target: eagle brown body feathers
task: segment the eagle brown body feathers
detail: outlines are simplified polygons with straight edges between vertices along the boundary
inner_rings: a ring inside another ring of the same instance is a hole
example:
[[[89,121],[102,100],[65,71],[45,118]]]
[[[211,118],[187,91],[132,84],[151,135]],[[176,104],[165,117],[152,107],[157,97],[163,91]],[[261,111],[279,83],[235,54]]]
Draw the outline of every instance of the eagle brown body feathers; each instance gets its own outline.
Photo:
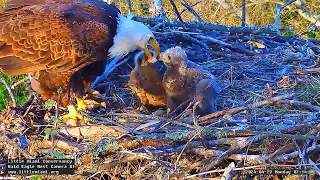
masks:
[[[96,76],[102,74],[109,48],[113,45],[113,37],[116,32],[117,24],[117,14],[120,13],[118,9],[111,5],[99,1],[65,0],[60,1],[56,0],[14,0],[9,3],[7,8],[0,12],[0,71],[8,75],[14,75],[30,73],[32,78],[31,83],[32,89],[41,95],[45,99],[51,98],[57,100],[57,90],[62,87],[61,103],[66,106],[69,102],[68,93],[69,89],[80,97],[84,92],[88,85],[82,82],[92,82]]]

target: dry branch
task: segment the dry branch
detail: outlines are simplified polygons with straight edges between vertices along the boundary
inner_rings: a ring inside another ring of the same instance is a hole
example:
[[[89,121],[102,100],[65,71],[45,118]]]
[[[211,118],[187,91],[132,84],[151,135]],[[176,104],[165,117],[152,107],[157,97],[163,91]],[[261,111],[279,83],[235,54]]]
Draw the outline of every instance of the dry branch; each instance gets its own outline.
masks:
[[[280,14],[282,9],[283,9],[287,6],[291,4],[297,0],[288,0],[287,2],[282,5],[279,5],[279,3],[276,7],[275,23],[275,25],[278,30],[278,34],[280,34]]]
[[[215,24],[206,23],[186,22],[170,21],[172,22],[167,21],[163,22],[165,26],[172,27],[186,27],[192,29],[197,29],[207,31],[220,31],[234,33],[258,34],[265,33],[273,34],[277,33],[277,29],[276,31],[273,27],[267,27],[249,26],[243,27],[227,26]],[[139,22],[145,23],[149,24],[153,26],[158,25],[159,20],[156,18],[147,18],[134,16],[133,19]],[[291,28],[284,28],[283,26],[283,29],[293,29]]]
[[[193,7],[202,2],[202,0],[200,0],[191,5],[191,7]],[[185,8],[179,13],[179,16],[181,16],[184,12],[188,10],[189,9]],[[179,19],[178,15],[177,18],[176,17],[175,21]]]
[[[198,22],[203,22],[201,18],[195,10],[184,0],[179,0],[179,1],[188,11],[192,13],[195,18]]]
[[[314,23],[314,25],[319,27],[320,25],[320,15],[316,15],[310,12],[308,9],[301,0],[296,0],[298,1],[293,2],[297,5],[302,9],[298,9],[297,12],[305,19],[313,23]]]
[[[163,5],[162,4],[162,0],[152,0],[152,5],[150,7],[149,11],[152,15],[153,17],[157,17],[167,19],[166,15],[164,11]]]
[[[214,118],[222,116],[228,114],[235,114],[248,109],[253,108],[260,107],[266,105],[271,105],[284,99],[290,99],[294,97],[294,94],[287,94],[289,95],[284,95],[271,98],[267,100],[262,101],[251,104],[251,105],[239,107],[231,109],[224,111],[218,111],[214,113],[201,117],[199,119],[200,122],[208,120]]]
[[[246,0],[242,0],[242,12],[241,25],[243,28],[246,24]]]
[[[17,106],[15,97],[10,87],[7,83],[3,78],[0,78],[0,83],[4,84],[9,94],[13,104],[13,107],[16,107]]]
[[[173,9],[176,14],[178,19],[182,22],[183,22],[183,20],[175,4],[173,0],[169,0],[173,8]]]
[[[299,101],[295,99],[291,100],[281,100],[280,103],[293,105],[298,106],[304,107],[309,109],[313,111],[320,112],[320,108],[319,106],[315,106],[310,103],[307,103]]]
[[[82,138],[89,138],[105,136],[112,137],[119,137],[123,135],[128,133],[129,132],[122,129],[117,126],[105,126],[99,125],[101,126],[84,126],[78,127],[62,128],[60,129],[60,133],[70,136],[74,137],[78,137],[80,135],[84,137]]]
[[[24,83],[30,79],[27,77],[25,78],[24,78],[18,81],[11,85],[11,89],[13,89],[17,86],[23,83]]]
[[[34,157],[27,151],[23,149],[15,142],[4,134],[0,133],[0,140],[1,144],[3,143],[7,143],[11,146],[12,146],[20,152],[25,158],[30,159],[34,159]]]

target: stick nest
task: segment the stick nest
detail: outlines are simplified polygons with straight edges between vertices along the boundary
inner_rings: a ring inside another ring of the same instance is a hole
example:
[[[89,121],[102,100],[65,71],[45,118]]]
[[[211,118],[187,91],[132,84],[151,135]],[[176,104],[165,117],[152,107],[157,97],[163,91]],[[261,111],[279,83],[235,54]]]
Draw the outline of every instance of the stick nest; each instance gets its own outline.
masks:
[[[209,177],[223,177],[227,179],[237,176],[241,178],[248,177],[249,170],[270,169],[312,169],[319,174],[319,123],[320,81],[319,74],[320,41],[312,40],[303,40],[296,36],[281,36],[269,29],[256,27],[251,28],[228,27],[202,24],[195,28],[195,24],[189,23],[171,24],[165,21],[155,21],[155,19],[140,19],[140,21],[151,24],[156,37],[161,44],[162,51],[174,46],[180,46],[186,50],[189,59],[201,65],[215,75],[221,88],[221,94],[218,105],[218,112],[202,117],[194,117],[191,107],[176,118],[166,119],[164,108],[153,111],[139,110],[140,102],[126,85],[134,62],[128,62],[118,68],[103,82],[97,85],[97,90],[104,94],[109,104],[107,108],[83,114],[91,119],[84,127],[67,127],[56,118],[57,111],[60,116],[65,110],[52,102],[43,103],[32,97],[24,106],[9,107],[1,112],[1,159],[22,157],[53,158],[60,156],[76,159],[76,174],[65,176],[46,176],[50,179],[91,178],[103,178],[173,179],[188,178],[195,179]],[[296,176],[292,175],[278,175],[278,178],[295,178]],[[166,122],[158,130],[154,131],[159,122]],[[264,175],[263,178],[273,177],[277,175]]]

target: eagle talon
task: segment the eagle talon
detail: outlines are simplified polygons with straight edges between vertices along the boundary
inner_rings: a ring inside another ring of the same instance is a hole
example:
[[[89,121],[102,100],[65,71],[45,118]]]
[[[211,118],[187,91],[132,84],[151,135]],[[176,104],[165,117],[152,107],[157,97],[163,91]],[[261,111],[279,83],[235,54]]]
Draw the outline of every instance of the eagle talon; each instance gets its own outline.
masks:
[[[85,120],[86,118],[80,113],[79,112],[73,105],[68,105],[70,106],[67,106],[69,113],[65,115],[61,116],[62,121],[68,125],[74,126],[78,126],[78,120]]]
[[[100,103],[90,99],[86,100],[80,99],[81,98],[76,98],[78,107],[77,110],[87,111],[88,110],[92,110],[92,109],[101,107],[106,108],[106,103],[104,102],[100,102]]]
[[[83,120],[85,121],[90,119],[86,117],[80,113],[81,111],[86,112],[88,112],[88,110],[92,110],[93,108],[102,107],[106,108],[106,103],[104,102],[99,103],[93,100],[89,99],[90,100],[85,100],[78,98],[76,98],[77,104],[77,108],[73,105],[69,105],[67,106],[69,113],[61,117],[62,121],[67,124],[73,126],[78,126],[79,124],[79,120]]]

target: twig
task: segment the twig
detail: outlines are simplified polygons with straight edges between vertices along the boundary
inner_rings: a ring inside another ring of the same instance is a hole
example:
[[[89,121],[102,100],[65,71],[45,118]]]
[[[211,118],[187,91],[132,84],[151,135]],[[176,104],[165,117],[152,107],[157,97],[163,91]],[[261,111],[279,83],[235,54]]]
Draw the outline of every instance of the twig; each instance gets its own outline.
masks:
[[[318,67],[314,68],[309,68],[302,71],[306,71],[308,73],[312,73],[310,74],[315,73],[320,73],[320,68]]]
[[[201,18],[195,10],[184,0],[179,0],[179,1],[188,11],[192,13],[195,18],[198,22],[203,22]]]
[[[60,134],[64,134],[68,136],[75,137],[76,137],[80,134],[79,133],[84,137],[82,138],[91,138],[99,136],[118,137],[124,134],[126,134],[129,132],[122,128],[117,126],[95,125],[90,125],[92,126],[71,127],[63,127],[59,129]]]
[[[300,33],[299,36],[301,36],[307,34],[320,28],[320,26],[314,25],[313,25],[305,31]]]
[[[232,179],[231,174],[231,172],[235,172],[232,170],[235,168],[235,164],[236,163],[232,162],[228,165],[228,167],[224,169],[226,170],[223,174],[221,180]]]
[[[319,177],[320,175],[320,170],[319,166],[317,166],[315,162],[314,162],[309,158],[308,160],[311,165],[312,163],[312,166],[316,172]]]
[[[202,165],[205,165],[204,169],[201,170],[201,172],[206,171],[212,167],[219,164],[223,159],[232,154],[235,154],[242,153],[246,150],[243,148],[237,148],[233,149],[229,149],[221,154],[218,155],[220,156],[205,159],[199,162],[194,163],[186,169],[189,170],[191,170]]]
[[[291,4],[297,0],[288,0],[287,2],[282,5],[277,4],[276,9],[275,21],[275,25],[277,29],[277,34],[281,35],[280,34],[280,16],[281,10],[285,8],[287,6]]]
[[[228,26],[215,24],[205,23],[190,22],[186,23],[177,21],[165,21],[167,22],[163,22],[163,25],[171,27],[186,27],[192,29],[197,29],[207,31],[214,31],[212,30],[234,33],[238,33],[257,34],[266,33],[273,34],[277,33],[277,29],[276,31],[273,27],[266,27],[250,26],[242,27]],[[153,26],[158,25],[159,23],[159,19],[157,18],[147,18],[134,16],[133,19],[140,22],[149,24]],[[293,29],[291,28],[285,28],[288,29]]]
[[[213,160],[208,162],[205,167],[202,171],[202,172],[207,171],[213,167],[217,165],[226,157],[231,154],[240,153],[242,153],[248,145],[252,143],[252,142],[256,142],[261,140],[264,136],[262,135],[258,135],[253,137],[252,137],[247,140],[249,141],[242,142],[244,143],[240,145],[241,147],[233,149],[231,148]]]
[[[136,131],[136,130],[129,128],[126,127],[119,123],[108,118],[101,117],[97,116],[92,116],[86,113],[82,113],[89,118],[94,120],[101,121],[108,125],[112,125],[117,126],[131,133],[138,134],[144,134]]]
[[[246,24],[246,0],[242,0],[242,12],[241,25],[243,28]]]
[[[231,44],[225,42],[208,36],[196,35],[195,36],[195,37],[205,40],[206,40],[213,43],[218,44],[224,47],[228,47],[228,48],[236,50],[249,55],[255,55],[256,53],[243,47],[237,47]]]
[[[302,10],[298,9],[297,11],[301,16],[310,22],[314,23],[315,26],[319,27],[320,25],[320,20],[319,15],[316,15],[309,11],[307,7],[305,6],[303,1],[301,0],[297,0],[299,1],[295,1],[295,4],[299,6],[301,9]]]
[[[30,111],[30,107],[34,99],[34,94],[32,93],[30,93],[25,103],[20,107],[25,108],[26,108],[26,111],[25,111],[23,116],[25,116],[28,111],[29,109]]]
[[[273,158],[277,156],[275,155],[281,154],[288,153],[286,152],[291,152],[294,148],[294,147],[293,143],[292,143],[285,145],[281,147],[274,152],[263,158],[265,159],[262,160],[268,160]]]
[[[197,133],[193,134],[195,135],[189,139],[182,150],[179,154],[175,162],[175,167],[174,165],[175,169],[177,169],[177,165],[180,158],[185,149],[189,144],[195,137],[200,135],[200,134],[203,130],[204,129],[200,129]]]
[[[280,101],[281,100],[286,99],[290,99],[294,97],[294,94],[287,94],[289,95],[284,95],[271,98],[270,99],[258,102],[252,104],[247,106],[243,106],[231,109],[224,111],[218,111],[214,113],[201,117],[199,119],[200,122],[208,120],[214,118],[222,116],[226,114],[235,114],[248,109],[253,108],[260,107],[266,105],[270,105]]]
[[[170,149],[166,148],[166,152],[170,154],[171,153],[175,153],[180,152],[185,149],[186,150],[202,155],[210,157],[217,156],[223,153],[223,151],[214,150],[210,150],[206,149],[205,151],[200,151],[203,149],[199,148],[203,143],[203,142],[196,140],[195,141],[191,141],[187,147],[184,145],[177,146]],[[247,142],[251,137],[232,137],[230,138],[224,138],[216,139],[206,140],[205,144],[209,146],[207,147],[213,147],[219,145],[226,145],[236,147],[238,147],[240,143]],[[207,136],[206,139],[211,138]],[[164,155],[164,156],[166,155],[162,154],[160,155]]]
[[[149,10],[149,12],[151,12],[153,16],[154,17],[158,17],[158,18],[160,17],[162,19],[167,19],[166,15],[164,11],[163,5],[162,4],[162,0],[152,0],[152,4]]]
[[[228,156],[225,158],[237,161],[240,161],[245,159],[251,163],[255,164],[260,163],[266,162],[265,161],[264,159],[269,155],[265,154],[254,155],[238,154],[232,154]],[[223,155],[223,151],[219,150],[210,149],[202,148],[195,148],[189,151],[193,152],[199,155],[202,155],[208,157],[216,157],[221,155],[222,153]]]
[[[131,0],[127,0],[129,12],[129,16],[133,16],[132,5],[131,4]]]
[[[173,0],[169,0],[173,8],[173,9],[176,14],[178,19],[182,22],[183,22],[183,20],[175,4]]]
[[[220,9],[222,5],[224,2],[225,1],[220,1],[220,2],[217,8],[212,16],[214,18]]]
[[[30,153],[23,149],[18,145],[11,139],[9,138],[4,134],[1,134],[0,132],[0,142],[3,143],[7,143],[17,149],[25,158],[30,159],[34,159],[34,158]]]
[[[29,77],[25,77],[27,78],[24,78],[16,82],[12,85],[11,84],[11,89],[13,89],[17,86],[29,80]]]
[[[9,94],[12,101],[13,107],[17,107],[16,100],[12,91],[10,87],[7,83],[3,78],[0,78],[0,83],[3,83],[5,86]]]
[[[285,162],[289,159],[293,159],[299,156],[299,152],[298,151],[294,151],[294,152],[288,154],[284,154],[280,156],[277,156],[271,159],[274,161],[279,162]],[[306,152],[308,153],[312,151],[319,150],[320,150],[320,146],[318,145],[314,147],[311,147],[307,148]]]
[[[124,150],[119,152],[124,153],[125,153],[133,155],[144,158],[145,159],[154,161],[159,162],[159,163],[164,165],[168,167],[172,167],[173,165],[172,163],[156,159],[149,157],[146,155],[142,153],[135,153],[130,151],[126,151]]]
[[[150,162],[152,163],[147,164],[147,165],[142,167],[129,178],[127,179],[133,179],[135,177],[140,177],[142,172],[146,170],[148,168],[157,164],[159,162],[155,161]]]
[[[183,38],[196,44],[198,44],[202,47],[206,49],[209,49],[208,45],[205,43],[196,39],[197,38],[194,38],[188,34],[181,34],[181,35]]]
[[[300,106],[307,108],[313,111],[320,112],[320,108],[319,106],[315,106],[310,103],[307,103],[299,101],[295,99],[291,100],[281,100],[280,103],[293,105]]]
[[[191,7],[193,7],[197,5],[203,1],[201,0],[198,1],[191,5]],[[185,8],[179,13],[180,17],[184,12],[188,10],[189,9]],[[179,20],[178,19],[178,18],[179,17],[175,18],[175,21]]]

